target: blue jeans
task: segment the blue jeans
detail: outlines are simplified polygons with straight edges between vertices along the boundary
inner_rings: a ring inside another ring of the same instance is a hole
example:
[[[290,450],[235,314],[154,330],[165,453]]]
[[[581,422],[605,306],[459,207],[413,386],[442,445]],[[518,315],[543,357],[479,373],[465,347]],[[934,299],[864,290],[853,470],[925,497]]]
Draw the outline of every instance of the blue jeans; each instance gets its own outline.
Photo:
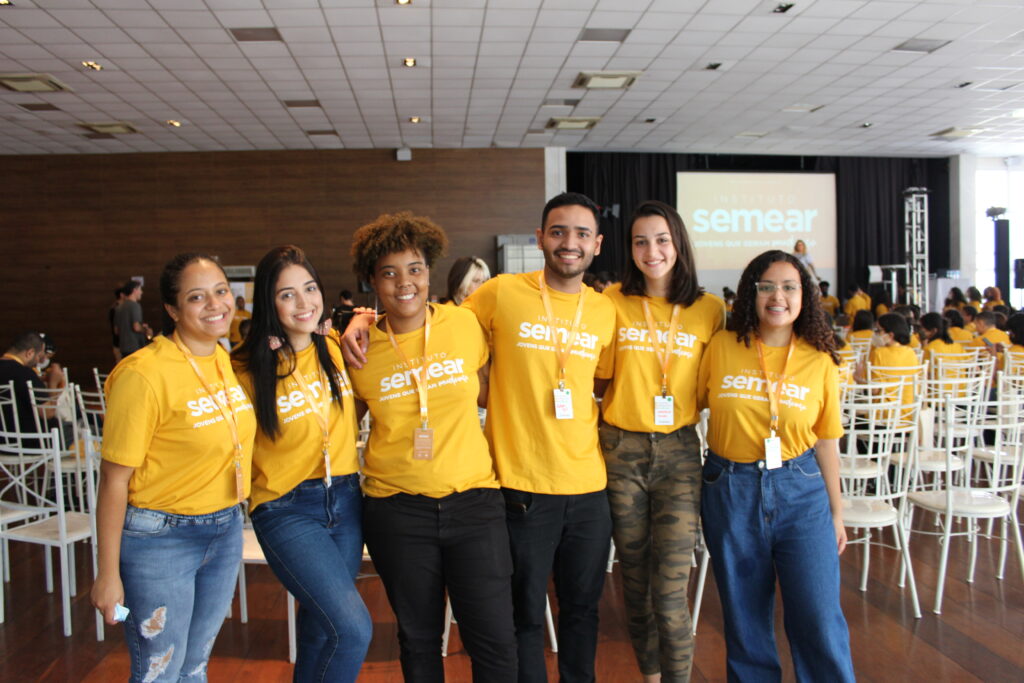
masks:
[[[606,490],[576,495],[557,495],[533,493],[504,488],[506,517],[514,567],[512,591],[519,661],[519,683],[541,683],[547,681],[544,653],[545,604],[549,578],[553,572],[558,604],[558,664],[560,680],[565,683],[582,683],[595,681],[595,663],[598,633],[598,608],[603,589],[611,538],[612,522]]]
[[[332,477],[332,486],[327,488],[322,479],[306,480],[278,499],[260,504],[251,515],[254,529],[269,565],[281,582],[299,600],[298,633],[298,650],[294,681],[352,682],[356,680],[371,638],[372,621],[355,584],[362,557],[361,511],[362,503],[358,474]]]
[[[854,681],[847,624],[840,606],[840,581],[836,539],[827,492],[813,449],[773,470],[765,469],[765,462],[736,463],[709,452],[704,466],[701,504],[703,528],[723,609],[729,681],[780,681],[781,671],[774,636],[774,602],[776,577],[780,585],[784,609],[784,624],[793,659],[798,681]]]
[[[120,571],[125,593],[125,606],[131,610],[125,624],[125,637],[131,659],[131,682],[152,683],[158,681],[206,681],[206,667],[213,645],[233,596],[242,547],[240,510],[237,505],[217,512],[203,515],[180,515],[128,506],[122,533]]]

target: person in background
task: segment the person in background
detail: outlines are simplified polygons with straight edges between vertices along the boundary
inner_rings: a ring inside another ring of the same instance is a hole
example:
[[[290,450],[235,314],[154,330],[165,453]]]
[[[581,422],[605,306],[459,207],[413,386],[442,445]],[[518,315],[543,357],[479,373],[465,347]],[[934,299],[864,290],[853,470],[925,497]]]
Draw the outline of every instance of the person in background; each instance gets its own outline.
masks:
[[[875,317],[876,319],[890,312],[892,304],[887,292],[883,289],[876,295],[875,300],[876,304],[874,310]]]
[[[855,371],[855,380],[859,382],[877,382],[894,381],[895,377],[914,376],[920,366],[916,353],[908,346],[910,338],[909,327],[904,316],[891,312],[879,318],[872,341],[872,347],[867,357],[863,359]],[[903,388],[903,404],[913,403],[914,395],[913,387],[908,385]],[[871,376],[868,376],[868,366],[870,366]]]
[[[896,305],[892,312],[902,315],[906,321],[910,331],[910,340],[908,346],[913,349],[921,348],[921,339],[918,330],[919,324],[917,320],[918,309],[915,305]]]
[[[337,340],[323,325],[328,319],[320,278],[300,247],[289,245],[272,249],[258,262],[255,279],[252,330],[232,356],[239,381],[254,405],[259,427],[254,444],[251,516],[254,529],[270,568],[299,603],[298,650],[294,679],[301,682],[353,683],[358,675],[371,637],[372,621],[355,584],[362,559],[362,499],[356,441],[358,430],[355,404]]]
[[[953,341],[960,342],[969,342],[973,340],[974,335],[964,329],[964,320],[959,310],[952,308],[947,308],[943,310],[942,315],[946,317],[949,323],[948,332]]]
[[[808,251],[804,240],[797,240],[794,245],[793,251],[793,255],[816,281],[821,279],[817,273],[813,264],[813,260]]]
[[[241,323],[251,318],[251,313],[246,308],[246,301],[244,296],[238,295],[235,300],[235,313],[232,319],[228,337],[232,349],[243,341],[244,337],[241,331]]]
[[[239,329],[239,334],[242,340],[244,341],[252,327],[251,319],[246,319],[240,322]],[[243,342],[240,342],[234,346],[232,350],[236,349]]]
[[[615,283],[615,276],[611,273],[607,271],[599,271],[595,274],[593,288],[598,292],[604,292],[605,289]]]
[[[361,368],[351,370],[355,395],[367,404],[374,422],[364,454],[364,530],[366,543],[398,621],[401,666],[405,681],[444,681],[441,645],[447,591],[463,643],[472,660],[473,680],[513,683],[518,675],[510,577],[512,568],[504,506],[491,455],[476,412],[481,393],[479,373],[489,358],[487,339],[475,315],[464,307],[428,304],[431,265],[443,256],[448,241],[442,229],[429,219],[406,212],[384,215],[358,229],[353,238],[354,270],[374,289],[385,315],[368,328],[368,345]]]
[[[597,393],[608,383],[602,402],[603,422],[598,429],[608,475],[608,493],[616,551],[621,566],[627,625],[637,662],[646,681],[685,681],[690,679],[694,642],[687,598],[691,557],[698,537],[701,456],[696,424],[699,420],[694,387],[703,350],[713,334],[724,327],[724,302],[699,287],[693,251],[682,219],[673,207],[658,201],[644,201],[635,209],[627,235],[632,257],[621,285],[613,285],[604,291],[616,308],[615,372],[609,383],[600,380]]]
[[[822,280],[818,284],[820,292],[820,299],[822,307],[831,317],[835,317],[840,308],[840,303],[838,298],[829,294],[830,282]]]
[[[343,289],[339,292],[338,301],[332,309],[330,317],[334,328],[340,331],[344,331],[354,314],[355,306],[352,292],[347,289]]]
[[[1007,324],[1007,330],[1011,344],[1008,348],[1004,346],[997,348],[997,352],[1009,351],[1013,356],[1017,368],[1024,368],[1024,313],[1017,313],[1009,317]]]
[[[983,308],[983,298],[981,292],[974,286],[969,286],[966,291],[966,297],[968,300],[969,305],[973,306],[977,312]]]
[[[969,332],[973,335],[978,333],[975,324],[975,319],[979,311],[971,305],[965,305],[961,312],[964,322],[963,329]]]
[[[112,350],[115,364],[121,360],[122,356],[120,346],[118,330],[115,319],[118,307],[122,304],[125,298],[125,294],[123,285],[118,287],[113,290],[114,301],[108,311],[108,317],[109,325],[112,337]]]
[[[59,389],[67,386],[67,381],[63,367],[58,363],[52,360],[56,353],[56,349],[55,344],[50,336],[44,333],[39,333],[44,343],[44,353],[42,357],[38,359],[35,369],[42,379],[46,387],[52,389]]]
[[[843,311],[847,316],[853,319],[858,311],[862,310],[871,311],[871,301],[869,296],[856,284],[851,284],[847,290],[847,300],[845,305]]]
[[[0,386],[5,387],[13,380],[15,413],[5,410],[3,417],[3,425],[6,432],[28,432],[36,430],[36,417],[33,413],[28,388],[29,384],[40,389],[48,388],[36,370],[36,366],[45,356],[45,345],[42,337],[39,333],[27,331],[15,336],[0,360]],[[50,406],[42,417],[51,417],[55,414]]]
[[[160,279],[161,300],[175,327],[173,332],[125,358],[108,377],[105,389],[107,399],[97,511],[98,569],[90,600],[111,625],[124,618],[132,683],[152,681],[204,680],[211,649],[233,597],[242,552],[242,516],[239,504],[249,495],[252,448],[256,425],[252,406],[235,376],[227,353],[218,342],[228,333],[235,302],[223,268],[210,257],[188,252],[177,256],[166,265]],[[118,604],[130,610],[126,617],[117,614]]]
[[[985,300],[983,306],[985,310],[990,311],[997,306],[1004,306],[1006,305],[1002,298],[1001,290],[995,286],[985,288],[984,293]]]
[[[140,302],[143,292],[142,284],[135,280],[129,280],[124,287],[125,297],[115,314],[115,324],[119,338],[120,350],[123,358],[144,347],[152,336],[152,331],[143,321],[142,309]]]
[[[723,300],[725,305],[725,309],[727,313],[731,313],[736,294],[731,288],[727,287],[723,287]]]
[[[937,312],[931,312],[922,316],[920,323],[921,331],[925,341],[922,354],[922,362],[927,362],[934,367],[936,361],[935,354],[964,354],[964,347],[952,339],[948,332],[949,323],[947,318]]]
[[[491,278],[487,263],[475,256],[465,256],[456,259],[448,273],[447,280],[447,293],[442,303],[458,306],[484,282]]]
[[[944,302],[944,310],[954,309],[952,310],[962,311],[963,307],[968,305],[969,303],[961,289],[957,287],[951,287]]]
[[[851,329],[848,340],[867,340],[871,339],[874,333],[874,318],[870,311],[866,309],[862,309],[857,311],[853,318]]]
[[[703,526],[723,611],[728,677],[730,681],[779,681],[782,675],[774,636],[774,601],[777,581],[782,593],[784,622],[798,681],[854,682],[848,629],[840,604],[839,557],[846,545],[839,477],[838,440],[843,434],[838,383],[838,355],[813,280],[795,257],[780,251],[768,251],[755,258],[744,270],[739,283],[732,330],[717,332],[705,350],[697,381],[698,406],[710,408],[701,502]]]
[[[975,322],[978,335],[967,346],[983,349],[997,356],[996,371],[1003,370],[1004,360],[1002,356],[997,354],[997,345],[1001,345],[1004,349],[1012,344],[1007,333],[996,327],[995,314],[990,311],[983,311],[976,317]]]

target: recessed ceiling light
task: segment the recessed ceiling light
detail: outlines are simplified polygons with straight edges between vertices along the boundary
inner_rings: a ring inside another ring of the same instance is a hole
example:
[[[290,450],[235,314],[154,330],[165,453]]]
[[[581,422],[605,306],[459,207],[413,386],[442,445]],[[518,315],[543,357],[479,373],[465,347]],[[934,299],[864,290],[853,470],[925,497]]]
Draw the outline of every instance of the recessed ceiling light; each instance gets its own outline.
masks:
[[[953,140],[972,136],[983,131],[979,128],[966,128],[962,129],[957,127],[951,127],[931,134],[931,136],[948,140]]]
[[[100,71],[104,68],[102,65],[94,61],[82,61],[81,63],[83,67],[96,71]]]
[[[410,5],[412,4],[412,0],[395,0],[396,4],[399,5]]]
[[[413,124],[417,124],[421,122],[421,117],[417,116],[413,116],[409,117],[408,121]]]
[[[601,28],[583,28],[580,33],[577,40],[583,42],[622,42],[631,34],[631,29]]]
[[[0,6],[6,6],[13,7],[14,3],[10,0],[0,0]]]
[[[862,128],[869,128],[873,126],[873,122],[864,122],[859,126]]]
[[[793,7],[795,3],[779,3],[776,7],[772,9],[772,13],[782,14],[787,12]]]
[[[592,129],[601,119],[601,117],[552,117],[546,125],[549,129],[553,128],[558,130],[581,131]]]
[[[595,72],[581,72],[574,82],[572,87],[577,88],[600,89],[625,89],[632,85],[642,72],[638,71],[599,71]]]
[[[267,28],[236,28],[228,29],[237,42],[283,42],[283,38],[276,27],[269,27]]]
[[[173,119],[169,119],[164,122],[169,126],[177,128],[183,125],[181,121]]]
[[[130,122],[124,121],[111,121],[109,122],[78,122],[77,125],[87,129],[95,133],[107,135],[128,134],[135,134],[139,132]]]
[[[73,92],[72,88],[50,74],[42,73],[2,73],[0,77],[0,86],[18,92],[56,92],[60,91]]]
[[[46,111],[62,111],[57,107],[50,103],[26,103],[17,105],[28,111],[33,111],[37,112]]]
[[[332,129],[319,129],[313,130],[305,131],[307,135],[312,136],[338,136],[337,130]]]
[[[910,39],[892,48],[892,51],[922,53],[931,53],[952,42],[949,40],[927,39]]]
[[[407,67],[415,67],[417,63],[416,58],[412,57],[408,57],[403,59],[403,65]]]
[[[283,103],[286,107],[293,108],[321,108],[321,103],[316,99],[310,99],[306,100],[284,100]]]
[[[782,109],[783,112],[800,113],[809,113],[817,111],[823,108],[826,105],[821,105],[802,103],[798,103],[787,106]]]
[[[710,62],[703,68],[706,70],[713,71],[717,70],[722,67],[722,62]]]
[[[556,99],[544,99],[541,105],[542,107],[563,106],[575,107],[580,103],[581,99],[564,99],[558,98]]]

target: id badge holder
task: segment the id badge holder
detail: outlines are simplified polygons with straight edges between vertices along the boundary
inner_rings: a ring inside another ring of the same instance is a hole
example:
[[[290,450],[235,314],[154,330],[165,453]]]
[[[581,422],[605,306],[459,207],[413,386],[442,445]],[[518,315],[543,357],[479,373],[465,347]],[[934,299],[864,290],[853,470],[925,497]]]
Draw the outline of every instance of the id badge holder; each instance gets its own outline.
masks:
[[[413,460],[431,460],[433,447],[433,428],[417,428],[414,431]]]
[[[672,396],[669,395],[665,396],[654,396],[654,424],[657,426],[672,426],[674,423],[674,400]]]
[[[571,389],[556,389],[553,390],[555,414],[556,419],[563,420],[568,420],[573,419],[573,409]]]
[[[772,436],[764,439],[764,446],[766,466],[769,470],[782,467],[782,458],[781,439],[774,435],[774,431]]]

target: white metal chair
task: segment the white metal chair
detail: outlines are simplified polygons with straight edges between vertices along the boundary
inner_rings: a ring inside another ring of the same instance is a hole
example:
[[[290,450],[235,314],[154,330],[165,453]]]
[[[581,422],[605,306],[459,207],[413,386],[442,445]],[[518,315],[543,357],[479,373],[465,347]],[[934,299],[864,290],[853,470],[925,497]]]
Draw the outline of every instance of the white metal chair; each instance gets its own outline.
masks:
[[[110,373],[101,373],[97,367],[93,367],[93,376],[97,392],[100,396],[105,411],[105,392],[104,385]]]
[[[840,465],[844,526],[862,531],[860,538],[850,538],[848,545],[864,544],[860,591],[867,591],[871,544],[883,545],[873,541],[872,529],[893,528],[896,541],[895,548],[901,552],[903,567],[898,584],[902,587],[909,572],[911,597],[915,618],[921,617],[916,585],[902,523],[904,505],[910,473],[909,468],[891,466],[894,454],[903,453],[908,459],[913,457],[921,398],[920,393],[909,407],[903,401],[903,387],[908,377],[892,385],[860,385],[849,390],[844,398],[843,406],[846,434],[841,442]]]
[[[58,428],[59,440],[58,444],[62,458],[62,468],[68,489],[65,503],[69,505],[69,509],[81,512],[85,510],[83,475],[84,448],[81,444],[81,436],[76,411],[76,392],[75,385],[70,383],[64,387],[55,389],[37,387],[28,382],[28,392],[35,424],[30,426],[22,425],[22,429],[31,429],[36,432],[45,432],[53,428]]]
[[[454,618],[453,611],[450,598],[446,596],[446,601],[444,627],[442,639],[442,656],[447,658],[450,633],[452,623],[457,623]],[[557,654],[558,650],[557,638],[550,604],[550,600],[546,595],[545,614],[546,624],[552,652]]]
[[[95,521],[92,512],[95,507],[95,491],[92,484],[92,461],[88,457],[84,459],[84,465],[90,476],[86,476],[87,503],[88,509],[84,512],[68,512],[65,508],[58,429],[54,429],[47,433],[22,433],[17,437],[21,442],[20,449],[25,458],[25,464],[17,471],[4,467],[6,481],[0,495],[2,509],[11,514],[5,527],[0,530],[0,537],[5,541],[15,541],[45,545],[46,584],[47,592],[53,592],[52,560],[49,548],[57,548],[59,557],[64,629],[65,637],[72,633],[70,599],[76,592],[75,568],[72,547],[75,542],[95,539]],[[19,490],[27,503],[6,502],[18,496],[8,497],[12,490]],[[3,622],[3,596],[0,590],[0,622]],[[98,639],[103,636],[98,623]],[[36,485],[39,479],[43,482],[41,487]]]
[[[91,434],[98,438],[102,437],[105,414],[105,403],[102,392],[93,392],[82,389],[80,385],[75,385],[75,396],[80,422],[85,424]]]
[[[996,577],[1002,579],[1009,534],[1013,535],[1021,568],[1021,575],[1024,580],[1024,548],[1019,527],[1017,508],[1020,492],[1022,450],[1021,433],[1024,422],[1016,398],[1000,401],[974,401],[967,397],[958,400],[946,397],[946,416],[963,413],[963,417],[957,421],[946,419],[945,458],[947,465],[939,489],[909,492],[907,498],[910,508],[910,523],[916,507],[941,516],[941,531],[910,530],[913,532],[940,536],[941,556],[934,612],[940,614],[948,561],[949,544],[953,535],[968,536],[972,542],[967,581],[973,582],[976,563],[978,528],[977,521],[983,519],[1000,519],[1002,523],[1002,545],[1000,567]],[[999,419],[985,424],[985,431],[993,434],[994,440],[988,455],[992,473],[986,485],[973,485],[967,478],[954,476],[963,469],[969,472],[976,453],[975,433],[982,412]],[[964,518],[968,524],[965,531],[953,531],[956,518]],[[955,425],[967,426],[967,435],[958,438],[954,432]],[[963,463],[958,470],[952,466],[956,455]]]
[[[248,623],[247,589],[245,569],[246,565],[268,565],[264,553],[251,526],[247,523],[243,528],[243,543],[242,560],[239,567],[238,578],[237,582],[239,595],[240,621],[244,624]],[[287,591],[287,623],[289,646],[289,662],[294,663],[297,655],[295,599],[291,593]]]

